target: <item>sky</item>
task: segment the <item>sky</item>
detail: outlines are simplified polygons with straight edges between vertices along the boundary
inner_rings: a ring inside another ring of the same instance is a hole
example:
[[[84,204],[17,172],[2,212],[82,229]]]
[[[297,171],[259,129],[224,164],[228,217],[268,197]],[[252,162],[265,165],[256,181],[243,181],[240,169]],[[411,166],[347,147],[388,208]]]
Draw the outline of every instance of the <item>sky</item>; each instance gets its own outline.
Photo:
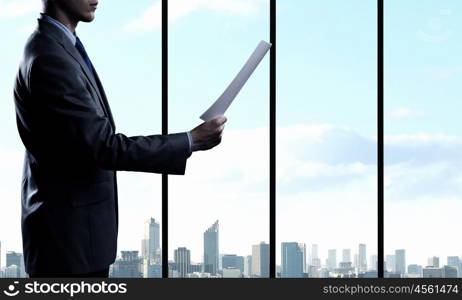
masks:
[[[460,86],[462,66],[461,18],[462,2],[453,0],[438,1],[420,0],[404,1],[390,0],[385,2],[385,108],[387,114],[385,120],[385,165],[385,254],[392,254],[394,249],[403,248],[407,250],[407,263],[427,264],[426,257],[439,256],[442,263],[446,263],[446,256],[453,255],[462,256],[462,242],[455,237],[462,224],[460,214],[462,210],[461,185],[462,180],[460,151],[462,143],[459,122],[462,105],[460,101]]]
[[[345,1],[286,0],[278,3],[277,121],[277,262],[280,262],[280,242],[305,242],[309,249],[314,242],[324,263],[328,249],[336,248],[339,262],[341,249],[350,247],[355,254],[359,243],[367,244],[367,255],[376,254],[377,235],[376,136],[377,65],[376,1],[353,0]],[[462,69],[458,33],[461,3],[457,1],[388,0],[385,9],[385,132],[386,138],[385,201],[385,254],[401,248],[407,249],[407,263],[425,264],[428,256],[462,255],[461,242],[448,236],[460,222],[457,218],[461,209],[458,147],[462,142],[455,123],[458,113],[457,88]],[[203,232],[218,219],[220,223],[220,253],[249,255],[253,244],[269,240],[269,127],[269,57],[265,57],[226,114],[228,119],[222,143],[211,151],[194,153],[188,161],[185,176],[169,176],[169,258],[173,257],[173,248],[185,246],[190,249],[193,262],[202,262]],[[239,70],[260,40],[269,40],[269,0],[170,0],[169,31],[169,128],[171,132],[184,132],[200,124],[199,116],[217,98]],[[126,5],[119,1],[102,0],[92,24],[79,24],[77,31],[103,83],[119,132],[129,135],[159,134],[161,129],[161,36],[160,1],[142,0]],[[34,27],[40,8],[35,0],[0,0],[0,33],[7,42],[0,44],[0,133],[2,137],[0,152],[1,232],[3,266],[5,250],[22,251],[20,228],[20,184],[23,148],[16,129],[12,91],[12,86],[24,43]],[[118,172],[120,219],[118,250],[140,250],[144,220],[152,217],[161,222],[161,194],[160,175],[129,172]]]
[[[280,242],[305,242],[308,249],[317,243],[319,256],[324,265],[329,249],[337,249],[337,262],[341,261],[341,249],[350,248],[353,256],[361,242],[367,245],[367,256],[377,253],[377,229],[376,144],[377,76],[376,1],[280,1],[278,14],[277,75],[277,178],[277,262],[280,262]]]

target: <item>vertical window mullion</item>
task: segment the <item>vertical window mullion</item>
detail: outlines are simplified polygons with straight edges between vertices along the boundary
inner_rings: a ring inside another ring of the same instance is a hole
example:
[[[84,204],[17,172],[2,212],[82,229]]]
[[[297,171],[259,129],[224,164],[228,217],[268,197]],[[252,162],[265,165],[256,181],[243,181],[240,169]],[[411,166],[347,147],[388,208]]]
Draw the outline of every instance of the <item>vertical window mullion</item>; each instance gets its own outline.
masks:
[[[378,89],[377,118],[378,122],[377,127],[378,131],[377,135],[378,141],[377,149],[378,153],[377,169],[378,173],[378,219],[378,245],[377,252],[378,250],[377,262],[378,278],[384,278],[384,118],[383,87],[383,67],[384,63],[383,56],[383,4],[383,0],[378,0],[378,56]]]
[[[270,187],[270,278],[276,278],[276,0],[270,0],[270,42],[272,45],[270,52],[270,177],[269,175],[270,181],[269,185]]]
[[[168,0],[162,0],[162,135],[168,134],[168,4]],[[168,174],[162,174],[162,278],[168,278],[168,202]]]

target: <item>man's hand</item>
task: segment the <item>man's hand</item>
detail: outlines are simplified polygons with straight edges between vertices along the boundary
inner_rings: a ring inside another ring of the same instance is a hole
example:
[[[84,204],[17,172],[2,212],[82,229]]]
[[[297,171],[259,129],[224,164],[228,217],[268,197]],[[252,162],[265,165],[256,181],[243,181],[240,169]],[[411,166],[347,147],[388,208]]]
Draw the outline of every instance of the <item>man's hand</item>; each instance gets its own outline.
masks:
[[[224,123],[228,120],[223,115],[209,121],[204,122],[200,125],[194,128],[191,132],[192,139],[193,145],[192,151],[207,150],[212,148],[220,144],[224,127]]]

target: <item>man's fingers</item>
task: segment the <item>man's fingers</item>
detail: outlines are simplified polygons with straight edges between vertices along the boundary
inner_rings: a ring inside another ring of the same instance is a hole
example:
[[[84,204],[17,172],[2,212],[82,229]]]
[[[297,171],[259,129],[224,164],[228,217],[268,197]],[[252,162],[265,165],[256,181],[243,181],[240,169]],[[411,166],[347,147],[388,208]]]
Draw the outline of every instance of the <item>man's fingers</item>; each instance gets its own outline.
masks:
[[[205,150],[210,149],[216,146],[221,143],[222,137],[221,136],[217,137],[217,138],[210,141],[203,146],[205,146]]]
[[[215,146],[221,143],[222,138],[220,135],[219,137],[213,140],[212,142],[214,146]]]
[[[218,127],[215,129],[215,134],[220,134],[222,133],[224,129],[224,125],[222,125]]]
[[[227,118],[224,116],[220,116],[212,120],[212,124],[216,125],[214,126],[219,126],[223,124],[227,121]]]
[[[222,115],[210,120],[205,122],[200,125],[193,130],[195,134],[197,132],[194,141],[197,142],[197,150],[207,150],[212,148],[216,146],[221,143],[222,136],[227,118]]]

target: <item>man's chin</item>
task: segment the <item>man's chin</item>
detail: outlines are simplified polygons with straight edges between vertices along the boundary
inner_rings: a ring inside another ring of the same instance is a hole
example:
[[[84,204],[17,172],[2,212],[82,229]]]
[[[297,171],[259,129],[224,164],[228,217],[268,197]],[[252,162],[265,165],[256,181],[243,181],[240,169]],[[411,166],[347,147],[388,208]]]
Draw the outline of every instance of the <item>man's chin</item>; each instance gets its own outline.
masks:
[[[91,22],[95,19],[95,15],[93,12],[88,14],[83,15],[80,21],[85,22]]]

